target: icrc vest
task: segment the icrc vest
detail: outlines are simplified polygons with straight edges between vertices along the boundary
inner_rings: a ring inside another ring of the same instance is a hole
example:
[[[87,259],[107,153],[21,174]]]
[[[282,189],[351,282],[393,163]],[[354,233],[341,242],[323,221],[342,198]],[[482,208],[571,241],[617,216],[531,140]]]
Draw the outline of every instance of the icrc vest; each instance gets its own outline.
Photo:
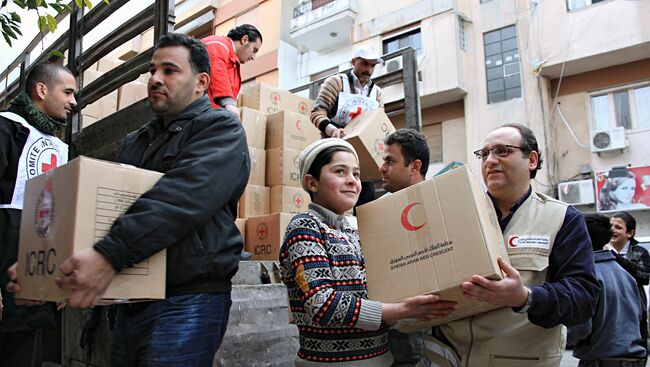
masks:
[[[528,321],[527,314],[515,313],[509,306],[443,325],[441,329],[461,358],[462,366],[499,367],[519,366],[534,367],[559,366],[566,340],[566,328],[561,325],[548,329],[536,326]],[[564,221],[567,205],[540,193],[532,192],[528,199],[518,208],[504,232],[504,236],[511,264],[520,272],[524,284],[531,286],[541,285],[545,280],[550,255],[555,238]]]

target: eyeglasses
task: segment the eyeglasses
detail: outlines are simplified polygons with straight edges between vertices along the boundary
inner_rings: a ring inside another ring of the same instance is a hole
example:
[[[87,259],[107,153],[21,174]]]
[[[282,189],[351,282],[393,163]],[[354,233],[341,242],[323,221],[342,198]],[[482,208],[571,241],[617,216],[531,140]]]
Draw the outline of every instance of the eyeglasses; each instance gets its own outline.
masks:
[[[491,151],[498,157],[503,158],[507,157],[511,152],[512,154],[513,149],[519,149],[524,151],[524,148],[519,146],[498,144],[491,148],[485,148],[477,150],[473,152],[477,159],[485,161],[489,155]]]

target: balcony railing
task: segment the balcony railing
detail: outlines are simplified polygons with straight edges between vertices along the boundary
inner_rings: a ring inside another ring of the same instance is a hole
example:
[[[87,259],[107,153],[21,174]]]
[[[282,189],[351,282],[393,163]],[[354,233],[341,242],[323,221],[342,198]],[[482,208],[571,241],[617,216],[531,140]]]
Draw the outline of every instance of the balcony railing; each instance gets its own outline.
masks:
[[[311,0],[313,1],[304,2],[295,7],[293,14],[293,19],[297,18],[319,8],[328,4],[337,1],[335,0]]]
[[[292,32],[297,29],[308,25],[346,10],[350,10],[356,13],[356,10],[354,4],[354,0],[313,0],[299,4],[299,5],[294,8],[293,17],[290,28]]]

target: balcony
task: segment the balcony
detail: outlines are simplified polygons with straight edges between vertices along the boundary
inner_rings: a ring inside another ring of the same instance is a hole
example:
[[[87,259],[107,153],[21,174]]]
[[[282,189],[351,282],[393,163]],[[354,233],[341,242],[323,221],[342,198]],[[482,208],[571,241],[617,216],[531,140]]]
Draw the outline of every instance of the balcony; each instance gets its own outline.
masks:
[[[541,48],[544,62],[541,75],[550,78],[577,74],[646,59],[650,54],[650,29],[647,16],[650,12],[650,1],[608,1],[598,2],[592,1],[592,5],[588,5],[568,12],[565,3],[558,1],[545,4],[540,15],[540,24],[544,24],[544,33],[532,37],[541,40]]]
[[[349,33],[354,23],[357,11],[354,0],[310,0],[312,1],[303,2],[294,8],[294,12],[290,27],[290,35],[294,42],[303,47],[308,46],[309,50],[320,51],[327,50],[342,46],[350,43],[350,37]]]

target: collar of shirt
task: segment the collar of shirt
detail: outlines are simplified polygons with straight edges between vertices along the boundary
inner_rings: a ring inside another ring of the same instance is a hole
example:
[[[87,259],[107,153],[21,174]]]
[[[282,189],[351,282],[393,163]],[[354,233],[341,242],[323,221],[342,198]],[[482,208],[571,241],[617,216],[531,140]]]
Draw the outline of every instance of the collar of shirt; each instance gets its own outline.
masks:
[[[508,216],[504,218],[502,217],[502,213],[500,209],[498,204],[493,196],[488,192],[488,195],[492,201],[494,207],[496,211],[497,217],[499,221],[500,227],[503,232],[511,220],[513,216],[516,211],[528,198],[532,192],[532,187],[529,186],[529,188],[526,193],[515,202],[510,208],[510,212]]]
[[[351,73],[353,81],[353,85],[355,89],[355,94],[359,94],[362,95],[367,96],[369,91],[370,81],[366,82],[364,86],[362,86],[354,71]]]
[[[315,214],[319,217],[326,223],[332,227],[342,232],[351,229],[351,227],[345,216],[339,215],[326,208],[314,203],[310,203],[308,206],[311,212]]]
[[[628,253],[630,245],[630,242],[629,239],[619,253],[621,255],[626,255]]]
[[[230,40],[232,48],[229,56],[232,63],[233,62],[235,64],[240,64],[239,58],[238,57],[236,53],[236,50],[234,41],[232,39],[228,38]]]

